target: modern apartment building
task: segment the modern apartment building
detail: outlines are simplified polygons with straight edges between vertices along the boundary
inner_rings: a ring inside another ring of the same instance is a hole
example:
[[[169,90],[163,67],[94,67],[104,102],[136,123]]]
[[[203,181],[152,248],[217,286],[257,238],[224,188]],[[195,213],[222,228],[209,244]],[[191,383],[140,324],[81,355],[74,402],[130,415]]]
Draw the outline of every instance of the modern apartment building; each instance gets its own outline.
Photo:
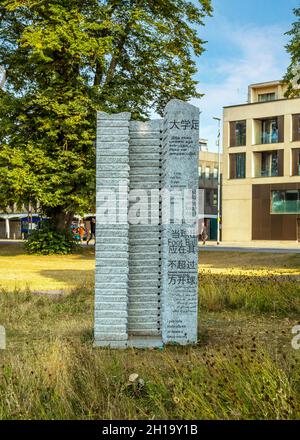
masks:
[[[249,85],[249,103],[240,105],[224,107],[223,149],[224,153],[223,158],[222,219],[222,241],[273,240],[277,241],[290,240],[300,241],[300,98],[288,99],[284,97],[286,85],[280,81]]]
[[[199,189],[204,190],[204,214],[200,215],[200,222],[205,222],[207,229],[209,240],[217,240],[217,194],[218,172],[218,153],[208,151],[207,141],[204,139],[200,139],[199,146],[200,144],[199,159]]]

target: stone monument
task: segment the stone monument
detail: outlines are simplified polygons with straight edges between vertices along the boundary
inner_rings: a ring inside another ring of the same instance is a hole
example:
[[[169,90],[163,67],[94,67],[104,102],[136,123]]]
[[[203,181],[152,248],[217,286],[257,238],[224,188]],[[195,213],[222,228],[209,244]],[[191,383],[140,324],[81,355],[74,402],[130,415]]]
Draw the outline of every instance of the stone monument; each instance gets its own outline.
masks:
[[[197,343],[198,285],[198,238],[197,234],[198,214],[197,209],[199,130],[199,110],[190,104],[174,99],[167,104],[163,119],[146,122],[131,121],[131,113],[110,114],[97,112],[97,159],[96,176],[97,190],[95,311],[94,346],[109,346],[114,348],[139,347],[159,347],[166,343],[186,344]]]

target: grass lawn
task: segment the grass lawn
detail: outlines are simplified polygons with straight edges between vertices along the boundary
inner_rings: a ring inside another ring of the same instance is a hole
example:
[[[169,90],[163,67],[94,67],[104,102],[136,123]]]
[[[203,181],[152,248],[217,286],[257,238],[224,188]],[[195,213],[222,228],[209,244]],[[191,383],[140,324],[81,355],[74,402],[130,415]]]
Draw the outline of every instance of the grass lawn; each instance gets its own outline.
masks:
[[[82,248],[81,252],[73,255],[43,256],[29,255],[25,254],[21,244],[11,245],[0,245],[0,289],[11,290],[30,290],[35,291],[44,290],[66,290],[73,289],[79,286],[93,283],[94,277],[94,247]]]
[[[205,252],[201,253],[200,278],[199,343],[192,347],[169,346],[161,350],[114,350],[93,348],[93,272],[94,264],[93,249],[84,250],[80,255],[61,257],[37,257],[23,255],[21,247],[0,248],[0,280],[6,283],[0,297],[0,323],[7,328],[7,349],[0,352],[0,419],[131,419],[274,419],[300,419],[300,353],[291,347],[291,329],[300,319],[300,296],[299,279],[293,275],[299,274],[299,256],[287,255],[219,253]],[[21,276],[33,290],[53,288],[52,280],[58,281],[54,289],[78,287],[64,295],[40,295],[26,291],[15,290],[16,280],[20,283]],[[128,380],[131,373],[138,373],[140,380],[132,383]]]
[[[25,255],[22,244],[11,245],[0,245],[0,289],[12,290],[68,290],[76,288],[80,285],[91,285],[94,281],[94,247],[83,247],[80,253],[74,255],[60,256],[45,256]],[[218,252],[201,251],[199,270],[201,274],[206,274],[240,276],[267,276],[271,273],[279,275],[300,275],[300,255],[274,254],[258,253]]]

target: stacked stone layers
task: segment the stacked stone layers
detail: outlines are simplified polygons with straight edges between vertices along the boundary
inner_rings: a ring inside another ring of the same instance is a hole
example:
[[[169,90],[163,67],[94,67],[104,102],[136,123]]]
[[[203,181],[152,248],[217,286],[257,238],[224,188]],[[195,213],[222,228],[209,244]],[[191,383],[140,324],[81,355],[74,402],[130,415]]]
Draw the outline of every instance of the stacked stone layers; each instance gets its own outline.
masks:
[[[140,224],[130,224],[129,229],[129,280],[128,331],[130,336],[161,336],[160,312],[161,308],[161,238],[159,192],[161,185],[161,168],[160,164],[161,152],[162,120],[154,120],[146,123],[131,121],[130,128],[129,163],[130,167],[130,189],[132,193],[132,198],[129,202],[129,220],[136,221],[136,201],[139,208]]]
[[[123,347],[132,346],[140,347],[161,346],[162,342],[185,344],[197,342],[198,256],[197,236],[192,233],[192,224],[185,219],[177,223],[171,214],[171,222],[164,223],[170,212],[167,204],[161,205],[159,195],[161,189],[170,191],[191,189],[196,192],[198,184],[199,109],[178,100],[171,100],[167,106],[164,120],[143,123],[130,121],[130,113],[111,114],[98,112],[97,133],[97,194],[95,328],[95,346]],[[114,202],[108,206],[103,195],[103,189],[114,195]],[[189,204],[196,212],[196,198],[189,200]],[[198,224],[197,212],[195,218]]]
[[[95,288],[95,327],[94,336],[96,345],[104,345],[119,346],[128,339],[128,271],[129,228],[127,218],[127,202],[129,178],[129,125],[130,113],[123,113],[110,115],[102,112],[98,112],[97,119],[97,170],[96,179],[97,191],[96,196],[97,216],[96,239],[96,265]],[[107,215],[103,216],[103,206],[104,200],[103,193],[106,189],[115,194],[116,205],[111,207]],[[116,224],[116,219],[122,220]]]

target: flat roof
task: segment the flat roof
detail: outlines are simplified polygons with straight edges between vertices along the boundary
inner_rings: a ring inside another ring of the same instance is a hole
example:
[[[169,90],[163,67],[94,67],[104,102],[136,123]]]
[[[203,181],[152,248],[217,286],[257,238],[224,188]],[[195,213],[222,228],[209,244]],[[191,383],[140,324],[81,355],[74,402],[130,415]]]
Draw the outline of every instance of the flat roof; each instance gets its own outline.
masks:
[[[258,88],[260,87],[269,85],[269,86],[273,85],[277,85],[287,82],[283,80],[275,80],[273,81],[264,82],[251,84],[247,87],[254,88]]]
[[[287,98],[277,99],[269,101],[264,101],[249,103],[232,105],[228,106],[223,106],[223,109],[230,108],[246,106],[259,105],[269,104],[272,103],[280,101],[289,101],[297,99],[300,99],[300,95],[299,97]]]

